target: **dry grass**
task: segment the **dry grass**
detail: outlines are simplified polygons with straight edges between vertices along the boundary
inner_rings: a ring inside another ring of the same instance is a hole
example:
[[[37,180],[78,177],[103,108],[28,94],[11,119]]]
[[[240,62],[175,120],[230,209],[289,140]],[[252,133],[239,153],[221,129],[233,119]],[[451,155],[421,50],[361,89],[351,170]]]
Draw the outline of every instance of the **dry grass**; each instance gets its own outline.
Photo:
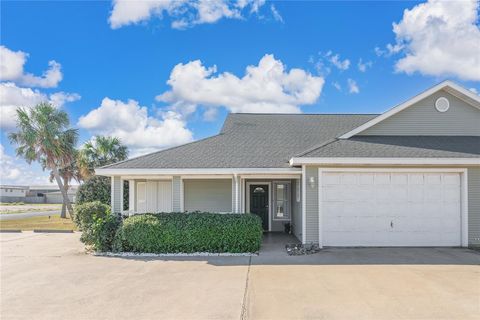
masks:
[[[19,229],[25,231],[46,229],[53,230],[76,230],[75,226],[70,218],[62,218],[58,215],[54,215],[50,216],[45,216],[28,218],[24,219],[14,220],[0,221],[0,230]]]

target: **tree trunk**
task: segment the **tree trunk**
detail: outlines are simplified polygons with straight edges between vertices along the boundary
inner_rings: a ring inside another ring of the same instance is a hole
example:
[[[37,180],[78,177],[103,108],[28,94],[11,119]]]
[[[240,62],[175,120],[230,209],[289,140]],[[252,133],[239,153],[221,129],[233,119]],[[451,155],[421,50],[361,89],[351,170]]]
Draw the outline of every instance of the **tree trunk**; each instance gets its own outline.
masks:
[[[60,218],[66,218],[66,207],[65,203],[62,203],[62,206]]]
[[[67,208],[71,219],[73,220],[73,208],[67,194],[67,192],[64,187],[63,183],[59,174],[58,169],[54,163],[51,167],[52,171],[52,172],[61,192],[63,197],[63,201]]]

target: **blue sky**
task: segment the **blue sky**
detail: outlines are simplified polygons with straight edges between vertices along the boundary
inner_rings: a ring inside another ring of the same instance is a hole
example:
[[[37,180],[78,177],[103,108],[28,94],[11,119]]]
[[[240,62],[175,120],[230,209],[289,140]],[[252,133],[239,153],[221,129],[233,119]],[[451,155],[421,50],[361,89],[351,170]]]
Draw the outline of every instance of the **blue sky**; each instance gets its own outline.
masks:
[[[14,129],[10,113],[18,106],[30,106],[42,99],[50,100],[68,112],[73,126],[80,129],[81,143],[96,134],[118,135],[130,146],[132,156],[213,135],[218,132],[228,112],[380,113],[445,79],[451,79],[472,90],[480,90],[480,32],[478,22],[478,2],[425,2],[265,2],[260,0],[233,2],[212,1],[198,2],[172,2],[168,6],[152,1],[134,4],[119,0],[114,2],[70,1],[1,1],[1,16],[2,74],[0,74],[2,123],[1,131],[2,183],[45,183],[47,174],[15,157],[6,135]],[[248,76],[244,77],[248,66],[253,66]]]

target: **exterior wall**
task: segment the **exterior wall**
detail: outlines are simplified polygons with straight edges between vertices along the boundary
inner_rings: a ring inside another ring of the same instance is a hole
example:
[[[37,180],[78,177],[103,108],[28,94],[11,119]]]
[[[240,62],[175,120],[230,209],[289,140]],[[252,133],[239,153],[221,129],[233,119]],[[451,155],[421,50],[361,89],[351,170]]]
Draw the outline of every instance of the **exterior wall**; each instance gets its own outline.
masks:
[[[302,238],[302,209],[301,204],[302,206],[301,199],[302,199],[301,192],[301,179],[293,179],[292,182],[292,202],[291,200],[292,206],[292,221],[291,219],[293,233],[300,241]],[[298,199],[297,196],[297,187],[300,188],[298,194]]]
[[[111,201],[112,213],[122,213],[122,206],[123,202],[122,191],[122,181],[120,177],[118,176],[113,176],[115,177],[111,177]]]
[[[468,189],[467,193],[468,201],[468,240],[469,246],[480,246],[480,168],[476,167],[474,168],[468,168],[467,178],[468,182]],[[306,243],[318,242],[318,215],[319,211],[318,196],[318,166],[308,166],[306,169],[306,201],[305,205],[306,221]],[[310,177],[314,177],[315,181],[313,188],[310,184]]]
[[[480,246],[480,168],[468,168],[468,211],[469,215],[468,219],[469,237],[469,246]]]
[[[8,187],[1,187],[0,190],[0,195],[2,198],[5,197],[25,197],[27,193],[27,189]]]
[[[233,212],[232,206],[233,202],[233,195],[232,188],[233,184],[231,179],[208,179],[210,180],[202,179],[188,179],[184,180],[184,207],[185,211],[197,211],[220,212]]]
[[[438,135],[445,136],[449,135],[466,136],[480,136],[480,114],[479,110],[445,91],[441,90],[404,110],[357,134],[360,135]],[[448,111],[442,113],[437,111],[434,105],[436,100],[442,96],[447,98],[450,103],[450,107]]]
[[[45,203],[45,197],[35,197],[31,196],[23,197],[8,197],[0,196],[0,202],[11,203],[17,202],[30,203]]]
[[[318,167],[308,166],[306,169],[306,187],[305,193],[306,197],[305,210],[305,243],[318,243],[319,237],[319,232],[318,228],[319,224],[318,215],[319,211],[318,200]],[[314,180],[314,184],[310,183],[312,177]]]
[[[180,177],[181,176],[174,176],[172,180],[172,211],[175,212],[179,212],[183,211],[182,204],[181,206],[182,200],[182,181]]]

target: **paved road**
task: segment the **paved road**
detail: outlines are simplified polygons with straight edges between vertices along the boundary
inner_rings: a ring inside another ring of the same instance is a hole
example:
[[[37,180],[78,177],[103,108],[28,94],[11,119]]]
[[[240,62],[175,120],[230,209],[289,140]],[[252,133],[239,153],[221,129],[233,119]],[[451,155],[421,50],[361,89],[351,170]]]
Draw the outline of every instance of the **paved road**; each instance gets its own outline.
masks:
[[[35,211],[20,213],[4,214],[0,214],[0,221],[15,220],[28,218],[42,216],[56,215],[60,214],[60,210],[56,210],[52,211]]]
[[[59,234],[23,232],[16,234],[0,234],[1,258],[0,319],[72,320],[99,319],[105,320],[158,319],[245,319],[278,320],[303,319],[380,320],[421,319],[425,320],[480,319],[480,254],[472,250],[457,248],[364,248],[326,249],[315,255],[292,257],[285,254],[283,242],[265,241],[259,256],[249,257],[118,258],[87,255],[79,239],[81,233]]]

